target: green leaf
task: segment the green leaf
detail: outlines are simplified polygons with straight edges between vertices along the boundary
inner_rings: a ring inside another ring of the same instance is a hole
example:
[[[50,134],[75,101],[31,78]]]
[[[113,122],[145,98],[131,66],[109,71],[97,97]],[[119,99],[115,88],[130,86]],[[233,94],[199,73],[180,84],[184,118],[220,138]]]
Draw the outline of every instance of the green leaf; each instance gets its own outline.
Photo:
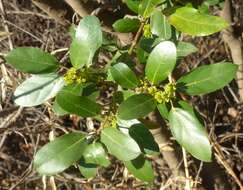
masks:
[[[85,150],[83,154],[84,158],[87,164],[88,163],[99,165],[106,167],[108,167],[110,164],[110,162],[106,153],[102,145],[102,144],[96,142],[89,145],[88,146]]]
[[[150,161],[146,160],[143,155],[140,155],[139,157],[131,161],[124,162],[124,164],[128,170],[130,172],[138,179],[142,181],[149,182],[147,183],[152,183],[154,180],[154,174],[152,166]]]
[[[150,113],[151,112],[155,109],[156,105],[155,101],[152,96],[144,94],[137,94],[139,95],[134,95],[125,100],[120,106],[118,110],[118,117],[121,119],[125,120],[129,120],[138,118],[143,117]]]
[[[150,16],[152,12],[153,12],[155,7],[161,3],[162,3],[166,0],[142,0],[142,2],[140,3],[138,11],[140,15],[144,17],[145,18],[151,17]]]
[[[139,155],[141,154],[141,152],[139,147],[137,144],[130,136],[126,135],[117,129],[115,128],[109,127],[104,129],[103,129],[101,133],[101,142],[105,144],[110,154],[111,154],[115,156],[119,159],[125,161],[133,160],[134,159]]]
[[[169,114],[169,110],[166,104],[164,103],[157,105],[157,108],[160,114],[164,119],[168,120]]]
[[[124,63],[119,63],[114,65],[110,68],[111,74],[112,76],[115,81],[124,88],[133,88],[137,87],[138,83],[138,80],[134,72]]]
[[[72,65],[76,68],[80,68],[84,66],[85,65],[90,65],[94,56],[96,51],[101,47],[102,43],[102,33],[100,23],[97,17],[93,16],[85,16],[80,22],[76,30],[75,38],[74,38],[70,48],[70,56]]]
[[[171,25],[172,25],[178,30],[184,33],[195,36],[206,36],[218,32],[227,27],[228,27],[228,23],[226,21],[219,17],[201,13],[198,10],[191,7],[184,7],[177,9],[175,13],[170,16],[169,21]]]
[[[54,175],[63,171],[69,167],[77,161],[82,157],[82,154],[87,145],[87,142],[85,138],[85,135],[81,133],[70,133],[57,138],[53,141],[47,144],[38,151],[34,158],[34,166],[37,171],[42,175]]]
[[[193,44],[186,42],[179,42],[177,46],[177,57],[185,57],[191,54],[192,53],[197,52],[198,50]]]
[[[129,129],[129,135],[137,142],[140,147],[141,150],[144,150],[144,153],[150,155],[158,155],[160,151],[159,148],[158,144],[155,141],[153,136],[146,126],[140,123],[141,124],[136,124],[132,125]]]
[[[98,169],[97,166],[98,165],[88,163],[87,164],[83,158],[79,161],[78,166],[79,170],[82,175],[87,179],[89,179],[95,177]]]
[[[153,34],[161,38],[162,39],[166,40],[170,39],[172,35],[171,31],[171,27],[166,18],[160,11],[156,10],[155,10],[152,15],[150,20],[151,30],[152,34]]]
[[[139,5],[141,1],[142,0],[125,0],[125,2],[128,8],[133,11],[133,12],[138,13]]]
[[[37,74],[44,74],[53,72],[57,70],[59,65],[57,59],[53,56],[45,52],[38,48],[28,47],[19,47],[17,48],[12,50],[5,58],[7,62],[8,63],[18,70],[26,73]]]
[[[16,104],[25,107],[30,107],[34,106],[39,105],[52,98],[56,96],[57,93],[61,90],[64,85],[64,83],[63,78],[57,75],[58,74],[51,74],[35,75],[31,77],[26,80],[15,90],[13,99]]]
[[[153,50],[150,54],[147,63],[145,70],[145,73],[150,82],[154,84],[158,84],[167,78],[168,76],[173,70],[175,66],[176,62],[176,47],[173,42],[167,41],[163,41],[165,42],[160,42]]]
[[[217,90],[223,87],[233,80],[236,74],[238,67],[237,65],[225,62],[224,63],[220,63],[209,65],[202,66],[195,69],[190,72],[190,73],[183,76],[177,81],[178,90],[182,92],[186,93],[190,95],[198,95],[212,92]]]
[[[90,117],[95,116],[99,114],[101,110],[101,106],[95,102],[91,101],[88,97],[82,96],[80,96],[75,93],[67,87],[65,87],[59,92],[56,98],[56,100],[59,106],[66,111],[72,114],[74,114],[78,115],[82,117]]]
[[[179,144],[195,157],[200,160],[207,162],[211,161],[211,148],[207,133],[202,125],[191,113],[179,108],[172,108],[169,115],[169,121],[172,133],[175,138]]]
[[[138,29],[140,25],[140,23],[139,19],[123,18],[125,19],[120,19],[118,20],[112,25],[115,30],[115,31],[123,33],[136,32]]]
[[[61,108],[58,104],[56,100],[55,100],[52,107],[54,113],[58,116],[63,116],[68,114],[68,112]]]

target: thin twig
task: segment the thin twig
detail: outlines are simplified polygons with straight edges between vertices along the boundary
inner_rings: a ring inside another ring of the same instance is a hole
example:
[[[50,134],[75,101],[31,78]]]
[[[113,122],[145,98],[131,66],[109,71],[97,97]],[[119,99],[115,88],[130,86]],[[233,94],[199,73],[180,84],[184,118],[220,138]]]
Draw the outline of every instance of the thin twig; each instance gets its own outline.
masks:
[[[184,168],[185,168],[186,182],[185,190],[191,190],[190,179],[189,171],[188,166],[187,158],[185,149],[182,147],[183,156]]]

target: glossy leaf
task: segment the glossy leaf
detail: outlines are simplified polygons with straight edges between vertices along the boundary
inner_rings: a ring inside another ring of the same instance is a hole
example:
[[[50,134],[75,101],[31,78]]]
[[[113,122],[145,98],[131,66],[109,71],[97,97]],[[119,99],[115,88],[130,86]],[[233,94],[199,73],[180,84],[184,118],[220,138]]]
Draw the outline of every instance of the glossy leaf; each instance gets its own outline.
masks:
[[[101,142],[104,143],[107,148],[109,152],[109,153],[115,156],[119,159],[125,161],[127,161],[135,159],[141,152],[139,147],[137,144],[130,136],[126,135],[117,129],[115,128],[110,127],[103,129],[101,133]]]
[[[80,68],[85,65],[90,65],[94,56],[95,52],[101,47],[102,43],[102,33],[100,23],[97,17],[93,16],[85,16],[80,22],[76,30],[75,37],[71,45],[70,50],[70,56],[72,65],[76,68]]]
[[[145,18],[149,17],[154,10],[155,7],[161,3],[162,3],[166,0],[142,0],[142,2],[140,3],[138,11],[140,15],[144,17]]]
[[[150,82],[154,84],[158,84],[167,78],[168,76],[173,70],[175,66],[176,62],[176,47],[173,42],[167,41],[163,41],[165,42],[160,42],[153,50],[150,54],[147,63],[145,70],[145,73]]]
[[[91,101],[88,97],[82,96],[80,96],[66,88],[63,88],[58,94],[56,98],[56,100],[59,106],[66,111],[72,114],[74,114],[78,115],[82,117],[90,117],[95,116],[99,114],[101,110],[101,106],[95,102]]]
[[[152,34],[153,34],[161,38],[162,39],[166,40],[170,39],[172,35],[171,31],[171,27],[166,18],[160,11],[156,10],[155,10],[152,15],[150,20],[151,30]]]
[[[137,142],[140,147],[140,149],[144,151],[145,154],[152,155],[158,155],[160,151],[159,148],[158,144],[155,141],[153,136],[146,126],[140,123],[141,124],[136,124],[132,125],[129,129],[129,135]]]
[[[125,0],[125,2],[128,8],[133,11],[133,12],[138,13],[139,5],[141,1],[142,0]]]
[[[93,143],[89,145],[88,146],[85,150],[83,154],[84,158],[87,164],[88,163],[99,165],[106,167],[110,165],[110,162],[106,153],[102,145],[103,144],[97,143]]]
[[[178,90],[182,92],[184,92],[190,95],[198,95],[212,92],[217,90],[223,87],[233,80],[233,79],[236,75],[237,70],[238,66],[234,64],[224,62],[226,63],[220,63],[209,65],[202,66],[195,69],[190,72],[190,73],[183,76],[177,81]]]
[[[211,148],[209,140],[206,132],[203,126],[202,125],[193,114],[182,109],[178,108],[172,108],[169,115],[169,121],[171,130],[173,135],[179,144],[182,146],[190,153],[195,157],[200,160],[207,162],[211,161]]]
[[[125,120],[129,120],[138,118],[143,117],[150,113],[151,112],[155,109],[156,105],[155,101],[152,96],[144,94],[137,94],[139,95],[134,95],[130,97],[121,104],[118,110],[118,117],[121,119]]]
[[[79,161],[78,166],[79,170],[82,175],[86,178],[89,179],[95,177],[98,169],[97,166],[98,165],[87,163],[85,162],[83,158]]]
[[[5,58],[7,62],[8,63],[18,70],[26,73],[37,74],[43,74],[50,73],[56,71],[58,67],[58,63],[57,59],[53,56],[45,52],[38,48],[30,47],[19,47],[17,48],[12,50]]]
[[[212,34],[218,32],[227,27],[228,27],[228,23],[221,18],[216,16],[212,16],[207,14],[200,13],[198,10],[191,7],[183,7],[178,9],[177,9],[175,13],[170,16],[169,20],[171,24],[172,25],[178,30],[184,33],[195,36],[204,36]]]
[[[63,78],[59,76],[56,74],[44,74],[42,75],[35,75],[31,77],[26,80],[19,86],[17,88],[14,93],[14,97],[13,98],[15,103],[18,105],[25,107],[37,106],[52,98],[63,88],[64,84]]]
[[[53,175],[61,172],[68,168],[82,157],[82,154],[87,145],[86,138],[85,140],[85,135],[81,133],[71,133],[67,134],[57,138],[53,141],[47,144],[38,151],[34,158],[34,166],[38,172],[42,175]]]
[[[115,30],[115,31],[123,33],[136,32],[138,29],[140,25],[140,23],[139,19],[123,18],[118,20],[112,25]]]
[[[138,80],[134,72],[124,63],[120,63],[113,65],[110,70],[113,78],[118,84],[125,88],[133,88],[137,87],[138,83]]]
[[[186,42],[179,42],[177,46],[177,57],[185,57],[191,54],[192,53],[197,52],[198,50],[193,44]]]
[[[139,157],[131,161],[124,162],[125,165],[129,172],[131,172],[136,178],[146,182],[151,183],[154,181],[154,174],[152,166],[150,161],[146,160],[143,155],[140,155]]]

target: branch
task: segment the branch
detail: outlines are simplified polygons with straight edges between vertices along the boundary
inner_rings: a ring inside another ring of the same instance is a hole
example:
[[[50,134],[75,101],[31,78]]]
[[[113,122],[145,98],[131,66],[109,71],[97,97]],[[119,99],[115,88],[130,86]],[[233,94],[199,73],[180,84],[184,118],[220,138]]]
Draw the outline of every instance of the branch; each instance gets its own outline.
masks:
[[[239,91],[240,101],[243,102],[243,53],[242,44],[241,40],[234,36],[234,30],[232,26],[231,25],[228,29],[222,32],[222,37],[224,41],[228,46],[231,52],[231,56],[234,63],[240,66],[239,67],[237,74],[237,82],[239,89]],[[221,12],[221,17],[227,21],[228,23],[232,23],[232,13],[231,9],[232,9],[230,0],[225,0],[225,2],[223,10]]]

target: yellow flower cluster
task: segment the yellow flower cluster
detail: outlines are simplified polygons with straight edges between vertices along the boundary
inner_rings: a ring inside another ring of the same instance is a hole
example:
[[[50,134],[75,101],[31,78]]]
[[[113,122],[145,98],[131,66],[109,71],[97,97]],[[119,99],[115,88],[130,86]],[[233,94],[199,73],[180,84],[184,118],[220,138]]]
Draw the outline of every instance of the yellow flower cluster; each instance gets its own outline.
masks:
[[[152,36],[152,34],[150,24],[146,24],[145,26],[144,24],[143,30],[143,34],[145,38],[151,38]]]
[[[67,85],[68,85],[76,83],[79,84],[84,83],[86,82],[86,78],[83,72],[74,68],[70,68],[66,74],[65,73],[64,80]]]
[[[166,103],[170,101],[170,100],[174,98],[174,95],[176,88],[174,83],[168,83],[168,84],[164,86],[164,90],[163,91],[159,89],[155,86],[151,86],[148,81],[141,81],[142,86],[136,89],[137,92],[143,93],[147,93],[154,97],[155,100],[159,103]]]

